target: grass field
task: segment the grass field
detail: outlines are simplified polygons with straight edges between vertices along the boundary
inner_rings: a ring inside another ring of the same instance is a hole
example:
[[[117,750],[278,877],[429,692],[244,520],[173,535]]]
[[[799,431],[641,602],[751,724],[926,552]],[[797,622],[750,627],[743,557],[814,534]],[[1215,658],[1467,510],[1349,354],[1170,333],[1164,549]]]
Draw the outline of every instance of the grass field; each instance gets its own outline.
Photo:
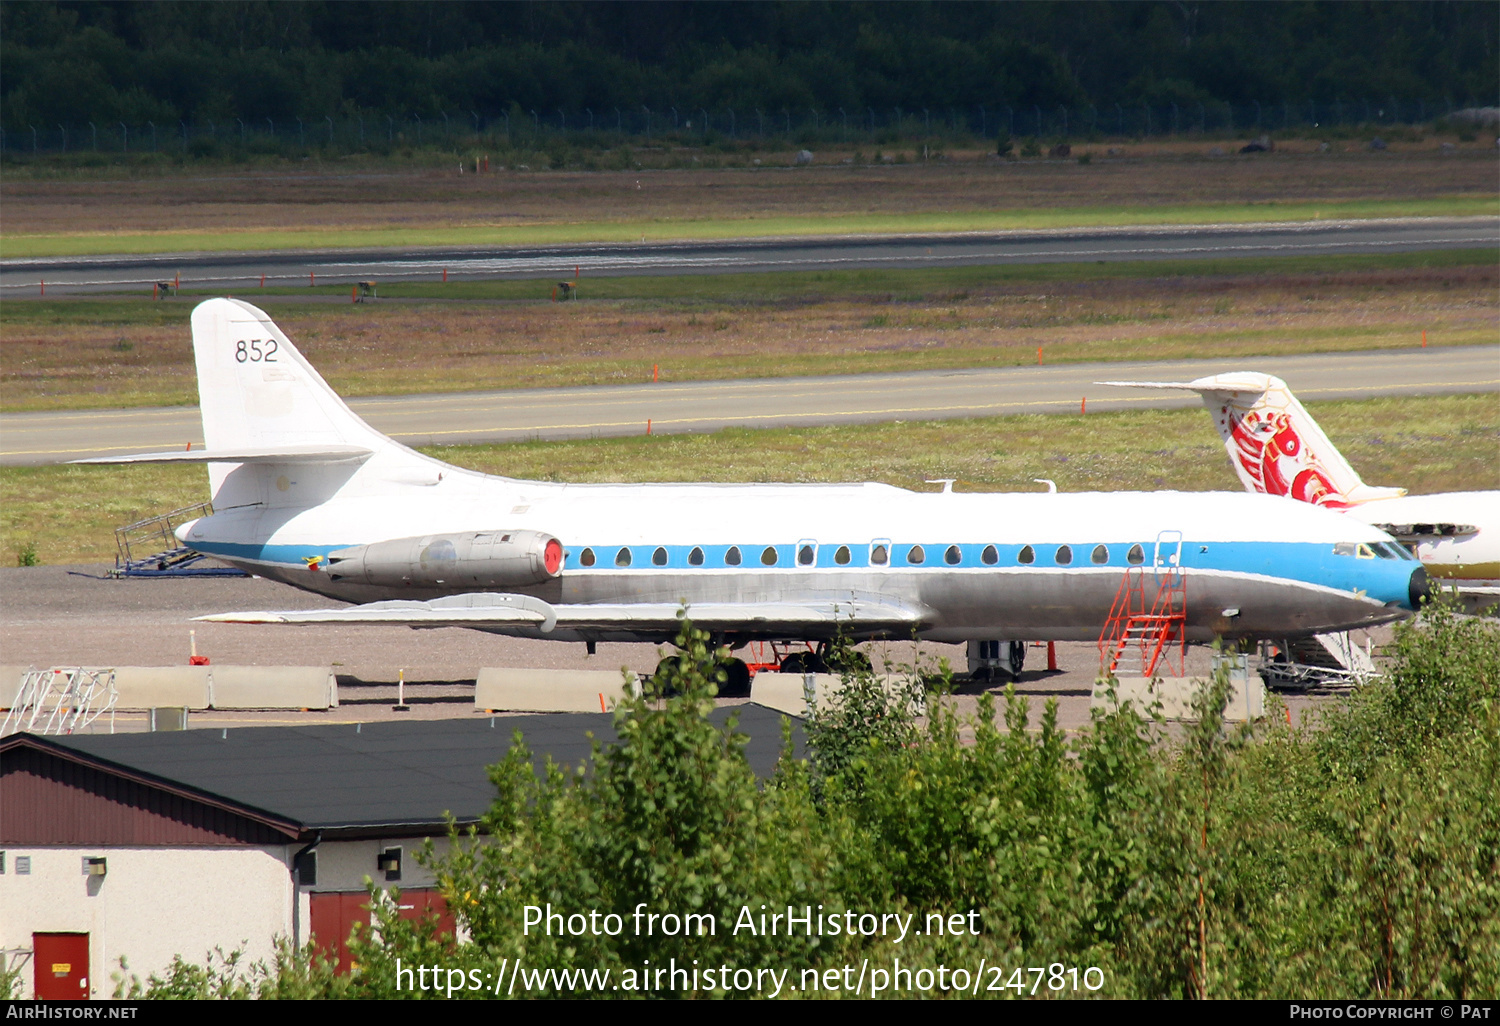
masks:
[[[394,287],[395,299],[353,307],[336,295],[253,295],[338,392],[347,396],[645,381],[656,366],[664,381],[1032,364],[1039,346],[1048,362],[1251,355],[1403,347],[1418,344],[1425,330],[1430,345],[1490,343],[1500,339],[1500,274],[1491,251],[1447,252],[1379,256],[1088,264],[585,280],[579,303],[547,303],[541,282],[510,282]],[[0,407],[7,411],[182,404],[197,401],[187,321],[193,299],[159,302],[137,299],[28,300],[0,305]]]
[[[963,491],[1035,490],[1034,478],[1051,478],[1064,491],[1134,489],[1239,489],[1226,455],[1203,410],[1141,410],[1083,416],[1040,415],[807,429],[729,430],[711,434],[429,449],[424,451],[456,465],[520,478],[565,481],[880,481],[925,491],[927,478],[954,477]],[[113,527],[208,498],[203,468],[144,465],[132,467],[0,467],[0,551],[10,560],[29,547],[41,562],[52,564],[110,561],[114,554]],[[1416,493],[1500,488],[1500,395],[1482,395],[1308,403],[1309,410],[1368,483],[1401,485]]]
[[[1044,160],[1004,162],[981,159],[892,165],[859,163],[797,168],[770,165],[738,169],[506,172],[460,175],[453,169],[342,166],[311,163],[303,167],[128,176],[110,174],[8,175],[0,181],[6,223],[0,253],[5,257],[314,247],[526,244],[814,234],[980,230],[1086,225],[1188,223],[1497,213],[1496,154],[1473,143],[1447,154],[1434,145],[1391,152],[1296,152],[1226,157],[1125,146],[1119,156],[1094,153],[1090,162]]]

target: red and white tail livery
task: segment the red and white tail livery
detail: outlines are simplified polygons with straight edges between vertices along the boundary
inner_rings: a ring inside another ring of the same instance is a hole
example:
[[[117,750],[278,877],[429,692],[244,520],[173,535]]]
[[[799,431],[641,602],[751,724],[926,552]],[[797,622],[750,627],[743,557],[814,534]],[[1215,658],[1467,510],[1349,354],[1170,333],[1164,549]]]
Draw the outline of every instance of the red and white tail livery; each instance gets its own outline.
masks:
[[[1292,393],[1283,379],[1255,372],[1235,372],[1204,377],[1185,383],[1112,381],[1099,383],[1123,386],[1195,390],[1202,396],[1236,471],[1248,491],[1287,497],[1340,511],[1388,532],[1415,552],[1433,576],[1490,581],[1500,579],[1500,491],[1457,492],[1412,496],[1404,489],[1366,485]]]

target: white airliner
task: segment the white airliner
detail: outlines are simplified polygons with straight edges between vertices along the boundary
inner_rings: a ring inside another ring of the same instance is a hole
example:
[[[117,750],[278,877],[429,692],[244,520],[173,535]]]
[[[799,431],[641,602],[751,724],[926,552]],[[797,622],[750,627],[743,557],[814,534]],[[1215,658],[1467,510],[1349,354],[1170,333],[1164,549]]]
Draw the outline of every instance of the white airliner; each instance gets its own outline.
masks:
[[[1500,491],[1455,492],[1413,496],[1400,488],[1366,486],[1281,379],[1261,373],[1240,372],[1204,377],[1188,383],[1103,381],[1111,385],[1195,390],[1201,395],[1239,476],[1248,491],[1283,496],[1335,510],[1380,528],[1413,550],[1431,575],[1463,582],[1500,580]]]
[[[1156,567],[1184,567],[1188,640],[1297,636],[1382,623],[1408,615],[1428,587],[1421,566],[1381,531],[1323,509],[1242,493],[920,494],[885,485],[576,485],[508,479],[455,468],[393,442],[355,416],[263,312],[244,302],[218,298],[199,305],[191,316],[206,449],[83,461],[207,463],[215,513],[178,528],[182,543],[253,573],[358,604],[329,610],[228,613],[205,619],[250,623],[363,623],[469,627],[503,634],[578,642],[673,639],[684,604],[692,621],[726,642],[873,638],[1096,640],[1128,567],[1143,567],[1149,591]]]

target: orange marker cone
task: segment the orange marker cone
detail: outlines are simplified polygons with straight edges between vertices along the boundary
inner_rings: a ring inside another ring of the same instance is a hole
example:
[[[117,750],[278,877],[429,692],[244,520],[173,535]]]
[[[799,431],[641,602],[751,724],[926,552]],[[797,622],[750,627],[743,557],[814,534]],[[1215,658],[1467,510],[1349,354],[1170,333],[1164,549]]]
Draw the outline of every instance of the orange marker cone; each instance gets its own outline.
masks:
[[[1081,406],[1080,410],[1081,414],[1086,414],[1086,397],[1081,398]]]
[[[1043,351],[1041,346],[1037,346],[1037,361],[1038,365],[1043,365]]]
[[[1422,346],[1423,348],[1427,347],[1427,334],[1424,328],[1422,332]]]
[[[648,418],[646,434],[649,436],[652,432],[651,428],[652,426],[652,421]]]

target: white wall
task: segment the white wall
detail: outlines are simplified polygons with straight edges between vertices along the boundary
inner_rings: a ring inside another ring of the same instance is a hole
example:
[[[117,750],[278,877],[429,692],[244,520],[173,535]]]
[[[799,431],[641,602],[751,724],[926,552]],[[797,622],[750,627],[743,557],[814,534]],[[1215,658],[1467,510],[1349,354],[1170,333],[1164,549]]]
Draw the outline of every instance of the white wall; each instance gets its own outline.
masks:
[[[368,877],[381,888],[417,889],[437,886],[434,875],[415,862],[422,838],[379,841],[327,841],[318,846],[318,884],[294,888],[290,865],[299,845],[259,847],[112,848],[108,847],[6,847],[4,873],[0,875],[0,949],[31,948],[33,932],[80,932],[90,934],[89,996],[104,999],[114,994],[122,955],[126,960],[125,978],[164,974],[174,955],[202,966],[211,950],[243,951],[241,966],[271,958],[277,936],[306,943],[310,930],[310,893],[314,891],[364,891]],[[403,849],[401,881],[387,883],[375,864],[380,850],[395,845]],[[101,879],[83,875],[84,857],[106,857],[108,873]],[[32,996],[32,963],[28,961],[23,971],[22,997]],[[31,857],[30,875],[16,874],[17,856]],[[448,850],[447,838],[436,838],[433,845],[440,856]]]
[[[122,955],[127,961],[126,977],[163,973],[175,955],[202,965],[210,949],[241,950],[247,963],[270,958],[275,937],[293,935],[293,889],[288,864],[293,848],[278,846],[261,848],[233,847],[158,848],[7,847],[4,874],[0,876],[0,949],[32,948],[32,932],[88,932],[90,951],[89,994],[104,999],[113,993]],[[82,859],[93,855],[107,858],[107,873],[102,879],[87,877],[82,870]],[[22,976],[23,997],[32,995],[33,966],[28,960]],[[31,874],[17,875],[16,856],[31,856]]]
[[[422,837],[388,840],[350,841],[325,841],[318,846],[318,868],[317,883],[311,891],[365,891],[367,878],[383,889],[392,888],[407,889],[436,887],[436,878],[430,871],[418,865],[415,856],[425,846]],[[400,847],[402,851],[401,880],[386,882],[384,873],[377,869],[377,859],[380,852],[389,847]],[[433,843],[436,855],[442,857],[448,850],[448,839],[435,837]]]

